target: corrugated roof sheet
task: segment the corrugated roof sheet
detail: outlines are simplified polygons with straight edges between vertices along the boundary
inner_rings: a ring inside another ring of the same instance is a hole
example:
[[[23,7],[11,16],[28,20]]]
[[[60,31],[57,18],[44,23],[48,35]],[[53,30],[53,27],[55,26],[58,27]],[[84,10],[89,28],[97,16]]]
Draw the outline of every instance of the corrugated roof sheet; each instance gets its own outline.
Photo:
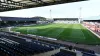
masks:
[[[7,11],[15,10],[29,8],[37,7],[44,6],[53,5],[58,4],[67,3],[74,2],[83,1],[87,1],[85,0],[0,0],[0,12]]]

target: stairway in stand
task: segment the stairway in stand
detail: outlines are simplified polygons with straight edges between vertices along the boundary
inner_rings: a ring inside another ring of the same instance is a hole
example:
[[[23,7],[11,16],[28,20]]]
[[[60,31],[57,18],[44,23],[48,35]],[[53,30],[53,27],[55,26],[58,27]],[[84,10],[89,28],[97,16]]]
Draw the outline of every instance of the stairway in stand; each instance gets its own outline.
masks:
[[[33,56],[50,56],[56,53],[60,52],[60,49],[54,49],[56,50],[45,52],[46,53],[41,53]]]

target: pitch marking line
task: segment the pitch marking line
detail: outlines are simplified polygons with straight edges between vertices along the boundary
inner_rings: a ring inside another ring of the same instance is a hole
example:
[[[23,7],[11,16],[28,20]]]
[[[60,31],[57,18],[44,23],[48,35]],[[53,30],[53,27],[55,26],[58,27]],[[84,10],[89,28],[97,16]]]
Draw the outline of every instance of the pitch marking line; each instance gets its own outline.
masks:
[[[90,31],[92,33],[99,38],[100,36],[98,35],[94,32],[88,28],[83,25],[81,25]],[[96,41],[97,41],[94,37],[93,39]]]
[[[81,27],[79,28],[82,30],[80,30],[82,34],[84,37],[85,40],[86,38],[83,32]]]
[[[64,29],[56,36],[59,36],[65,29]],[[70,25],[68,25],[63,28],[69,28]],[[56,37],[58,38],[60,37]]]

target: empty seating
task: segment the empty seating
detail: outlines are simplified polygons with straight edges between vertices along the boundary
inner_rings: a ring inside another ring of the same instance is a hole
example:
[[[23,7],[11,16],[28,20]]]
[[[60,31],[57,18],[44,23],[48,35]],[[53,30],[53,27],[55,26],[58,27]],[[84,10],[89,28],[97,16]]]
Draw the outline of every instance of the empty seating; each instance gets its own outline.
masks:
[[[59,48],[57,45],[51,44],[44,42],[38,41],[31,39],[33,41],[29,42],[28,42],[24,39],[28,39],[29,38],[22,39],[22,37],[18,38],[20,37],[16,37],[16,35],[13,35],[13,36],[6,34],[8,35],[4,34],[0,34],[0,41],[3,41],[1,42],[0,42],[0,46],[1,50],[0,48],[0,54],[2,54],[4,56],[22,56],[33,55],[39,53],[41,53],[53,50]]]
[[[84,54],[81,56],[95,56],[97,55],[85,52],[81,52]]]
[[[83,52],[92,53],[90,54],[94,54],[96,53],[92,50],[85,49],[81,48],[73,47],[77,50]]]
[[[80,51],[83,55],[81,56],[96,56],[94,51],[92,50],[85,49],[81,48],[73,47],[77,50]]]
[[[14,34],[7,32],[3,33],[5,32],[1,33],[0,31],[0,55],[3,56],[26,56],[30,55],[30,56],[35,54],[51,51],[59,48],[64,45],[59,45],[51,44],[47,42],[40,41],[32,39],[33,38],[28,38],[28,35],[27,37],[25,36],[16,36],[16,34]],[[51,56],[76,56],[76,53],[75,52],[71,52],[71,51],[73,48],[72,46],[68,46],[70,51],[66,50],[68,51],[65,50],[61,50],[60,52],[53,55]],[[83,55],[81,56],[96,56],[94,51],[80,48],[75,48],[74,46],[74,49],[75,49],[82,52]],[[32,40],[30,41],[25,41],[27,40]]]
[[[51,56],[76,56],[76,53],[74,52],[62,49],[61,48],[60,52],[57,53]]]

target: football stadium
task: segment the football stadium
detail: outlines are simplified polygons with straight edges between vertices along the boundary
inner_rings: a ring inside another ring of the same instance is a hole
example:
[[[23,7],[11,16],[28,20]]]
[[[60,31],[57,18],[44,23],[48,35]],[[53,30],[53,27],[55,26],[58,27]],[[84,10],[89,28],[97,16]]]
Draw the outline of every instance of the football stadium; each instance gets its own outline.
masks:
[[[93,1],[91,2],[86,0],[0,0],[0,56],[100,56],[100,17],[98,16],[91,17],[87,18],[85,18],[83,17],[88,16],[92,15],[92,13],[89,14],[91,15],[85,14],[84,13],[84,10],[88,7],[84,7],[83,5],[84,4],[84,2],[86,6],[92,3],[92,2],[98,5],[97,3],[100,3],[97,1]],[[75,9],[73,5],[74,10],[71,7],[71,5],[69,6],[66,4],[72,4],[75,5],[76,3],[79,7],[77,8],[80,10]],[[65,6],[68,8],[66,9],[70,8],[69,10],[73,10],[71,11],[66,11]],[[82,6],[85,8],[82,11],[82,7],[80,6]],[[65,10],[63,12],[63,6]],[[85,16],[82,17],[83,13]],[[9,14],[11,13],[9,12],[15,12],[13,13]],[[95,13],[97,12],[99,11],[95,11]],[[88,13],[90,12],[85,11]],[[64,4],[66,5],[61,5]],[[50,10],[47,9],[49,8]],[[24,11],[27,10],[29,11]],[[44,12],[43,10],[44,8]],[[49,14],[48,12],[49,10]],[[21,16],[22,14],[22,18]],[[83,4],[82,3],[83,1]],[[20,12],[22,13],[19,13]],[[72,12],[74,13],[71,13]],[[16,14],[17,13],[19,14]]]
[[[20,32],[24,34],[32,34],[42,36],[55,38],[59,40],[69,41],[74,42],[86,44],[99,44],[100,42],[99,38],[92,33],[90,31],[80,24],[49,24],[45,25],[39,25],[24,27],[18,27],[14,29],[13,30],[17,32]]]

